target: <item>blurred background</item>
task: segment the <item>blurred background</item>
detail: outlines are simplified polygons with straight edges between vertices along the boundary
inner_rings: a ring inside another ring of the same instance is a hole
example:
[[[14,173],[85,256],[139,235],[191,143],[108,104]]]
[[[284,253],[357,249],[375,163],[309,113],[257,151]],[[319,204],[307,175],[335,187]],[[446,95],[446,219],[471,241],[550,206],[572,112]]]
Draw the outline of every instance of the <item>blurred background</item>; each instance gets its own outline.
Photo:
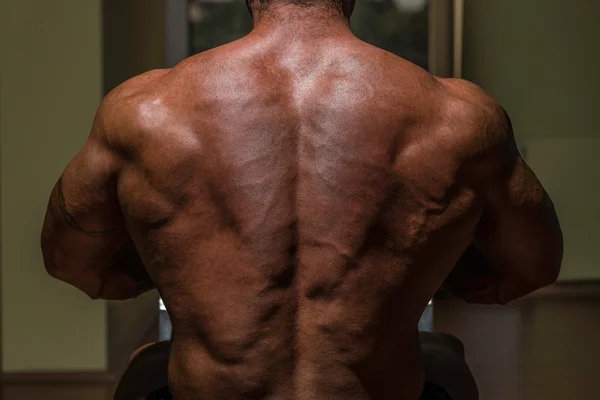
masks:
[[[72,288],[45,275],[39,248],[39,233],[50,190],[67,163],[84,143],[101,97],[128,78],[151,69],[172,66],[185,57],[236,39],[251,31],[252,25],[244,0],[0,0],[0,189],[1,259],[0,355],[2,400],[53,399],[108,399],[133,350],[160,337],[158,297],[154,292],[125,303],[94,302]],[[456,334],[463,342],[483,400],[533,400],[600,399],[600,144],[600,2],[593,0],[359,0],[351,23],[357,37],[406,58],[442,77],[461,76],[478,84],[503,104],[511,117],[524,156],[554,199],[564,232],[566,248],[563,271],[558,283],[505,307],[468,306],[456,300],[439,298],[433,302],[434,330]]]

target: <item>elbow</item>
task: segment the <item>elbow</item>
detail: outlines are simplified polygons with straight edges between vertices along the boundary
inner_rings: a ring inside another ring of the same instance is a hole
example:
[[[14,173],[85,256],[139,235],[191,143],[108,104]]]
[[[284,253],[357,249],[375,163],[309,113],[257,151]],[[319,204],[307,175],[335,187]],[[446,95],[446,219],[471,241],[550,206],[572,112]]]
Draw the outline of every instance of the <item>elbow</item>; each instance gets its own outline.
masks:
[[[80,290],[87,295],[89,299],[94,300],[105,300],[99,295],[101,294],[97,291],[93,292],[86,290],[83,288],[80,289]]]
[[[45,261],[45,268],[47,273],[53,278],[63,282],[80,290],[92,300],[96,300],[100,299],[98,290],[96,290],[96,285],[93,284],[85,280],[80,277],[76,277],[72,274],[68,273],[69,269],[51,261]]]
[[[564,240],[561,227],[555,214],[555,224],[551,227],[554,229],[549,229],[551,233],[547,236],[547,242],[544,248],[540,249],[543,255],[541,264],[542,272],[540,275],[540,288],[543,287],[548,286],[556,282],[560,274],[563,260],[564,250]]]
[[[41,247],[42,257],[45,269],[48,274],[52,277],[57,279],[61,279],[60,268],[53,253],[54,253],[51,249],[51,247],[45,237],[44,233],[42,231],[41,242]]]
[[[538,289],[554,284],[558,280],[561,269],[563,257],[563,246],[562,237],[551,246],[553,247],[549,247],[540,261],[538,272],[536,279],[532,282],[536,287]]]
[[[66,272],[66,268],[52,259],[48,257],[44,257],[44,264],[47,274],[51,277],[55,279],[72,285],[72,280]]]
[[[66,268],[59,263],[54,259],[48,255],[44,255],[44,266],[46,271],[48,275],[55,279],[68,283],[70,283],[69,275],[65,272]]]
[[[540,283],[542,287],[548,286],[555,283],[558,280],[560,273],[562,261],[562,257],[550,261],[547,265],[545,274],[543,275]]]
[[[45,226],[42,230],[40,237],[40,245],[44,266],[47,273],[54,278],[58,278],[59,272],[58,264],[56,263],[54,255],[55,250],[48,238],[46,228]]]
[[[63,275],[60,272],[60,270],[55,264],[48,262],[45,261],[45,269],[48,275],[52,277],[53,278],[64,281]]]
[[[540,289],[553,284],[557,281],[560,273],[560,264],[546,265],[543,272],[539,274],[537,278],[533,283],[535,290]]]
[[[563,260],[564,248],[564,243],[562,233],[559,227],[555,240],[555,242],[551,248],[548,252],[549,256],[547,261],[546,276],[545,286],[555,283],[559,277],[561,270]]]
[[[52,277],[61,281],[68,282],[69,273],[67,273],[73,269],[69,267],[67,260],[63,255],[59,247],[48,238],[44,231],[42,232],[41,239],[41,249],[44,266],[47,273]]]
[[[76,275],[72,272],[75,270],[63,257],[61,257],[58,249],[51,250],[51,246],[42,239],[42,252],[44,267],[49,276],[63,282],[75,287],[85,293],[89,298],[94,300],[99,299],[97,289],[86,280],[82,279],[81,275]]]

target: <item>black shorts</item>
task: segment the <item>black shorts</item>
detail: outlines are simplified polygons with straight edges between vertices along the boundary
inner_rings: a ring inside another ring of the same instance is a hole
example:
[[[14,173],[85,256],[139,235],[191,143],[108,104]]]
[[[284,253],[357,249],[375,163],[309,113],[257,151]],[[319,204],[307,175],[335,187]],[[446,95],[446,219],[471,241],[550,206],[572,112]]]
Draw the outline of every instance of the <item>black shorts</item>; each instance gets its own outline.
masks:
[[[432,383],[426,382],[424,390],[421,396],[420,400],[452,400],[446,391],[446,390]],[[172,400],[172,395],[168,387],[165,387],[153,393],[149,396],[147,400]]]
[[[445,389],[430,382],[426,382],[424,390],[421,396],[420,400],[452,400],[452,399]]]
[[[152,393],[148,396],[147,400],[171,400],[174,398],[173,397],[170,390],[168,386]]]

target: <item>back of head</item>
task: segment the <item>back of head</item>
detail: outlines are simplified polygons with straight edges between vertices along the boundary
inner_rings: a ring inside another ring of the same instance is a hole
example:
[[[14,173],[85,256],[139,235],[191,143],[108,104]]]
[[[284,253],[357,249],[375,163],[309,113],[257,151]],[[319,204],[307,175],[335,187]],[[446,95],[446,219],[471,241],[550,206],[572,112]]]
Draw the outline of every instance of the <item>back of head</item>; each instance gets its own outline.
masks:
[[[354,7],[355,0],[247,0],[248,7],[250,10],[253,16],[257,16],[270,7],[278,5],[293,5],[299,7],[303,7],[307,8],[312,7],[320,7],[333,9],[346,16],[349,17]]]

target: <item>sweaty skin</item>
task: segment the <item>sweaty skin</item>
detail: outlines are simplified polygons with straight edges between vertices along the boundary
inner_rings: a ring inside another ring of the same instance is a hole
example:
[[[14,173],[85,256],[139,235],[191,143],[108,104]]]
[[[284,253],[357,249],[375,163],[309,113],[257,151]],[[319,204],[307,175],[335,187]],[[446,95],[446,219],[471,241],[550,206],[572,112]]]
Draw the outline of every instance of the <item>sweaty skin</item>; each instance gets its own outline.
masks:
[[[468,302],[503,304],[555,281],[562,258],[562,238],[553,205],[537,179],[518,154],[507,114],[477,86],[464,81],[438,79],[411,63],[358,40],[349,29],[347,19],[335,9],[319,4],[307,7],[276,3],[255,13],[255,30],[245,38],[187,59],[173,69],[148,72],[125,83],[108,95],[99,109],[88,142],[64,172],[52,194],[42,235],[44,257],[48,273],[85,291],[91,298],[126,299],[157,287],[174,324],[169,378],[176,399],[417,400],[425,384],[416,323],[431,297],[443,283]]]

